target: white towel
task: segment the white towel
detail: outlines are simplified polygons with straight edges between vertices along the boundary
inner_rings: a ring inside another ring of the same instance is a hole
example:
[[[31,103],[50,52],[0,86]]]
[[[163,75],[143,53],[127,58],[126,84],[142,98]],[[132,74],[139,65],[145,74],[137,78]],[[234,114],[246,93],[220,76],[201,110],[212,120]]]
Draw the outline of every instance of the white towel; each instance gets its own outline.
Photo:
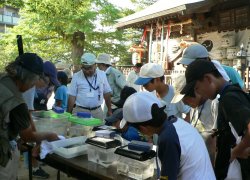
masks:
[[[53,149],[50,141],[49,143],[47,140],[45,140],[41,142],[40,153],[40,159],[44,159],[45,158],[47,154],[51,154],[53,153]],[[59,134],[58,138],[62,140],[62,139],[66,139],[65,138],[64,136],[60,136]]]

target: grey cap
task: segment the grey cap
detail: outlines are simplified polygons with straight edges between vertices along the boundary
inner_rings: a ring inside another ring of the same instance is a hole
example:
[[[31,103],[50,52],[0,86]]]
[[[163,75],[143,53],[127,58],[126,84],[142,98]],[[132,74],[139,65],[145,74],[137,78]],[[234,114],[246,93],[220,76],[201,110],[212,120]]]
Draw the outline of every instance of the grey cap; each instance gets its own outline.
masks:
[[[180,61],[176,64],[178,64],[188,65],[198,58],[205,58],[209,57],[209,55],[207,49],[202,45],[198,44],[195,44],[188,46],[184,51]]]
[[[94,54],[90,53],[84,53],[81,57],[81,63],[84,65],[92,65],[96,63],[96,56]]]

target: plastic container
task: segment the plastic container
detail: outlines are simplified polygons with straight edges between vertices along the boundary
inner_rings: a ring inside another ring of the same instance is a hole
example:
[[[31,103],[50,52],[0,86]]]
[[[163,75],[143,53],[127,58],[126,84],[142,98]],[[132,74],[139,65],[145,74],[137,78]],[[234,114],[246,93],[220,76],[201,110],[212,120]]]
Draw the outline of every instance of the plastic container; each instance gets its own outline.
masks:
[[[69,137],[81,136],[92,137],[95,135],[95,132],[93,131],[92,130],[93,127],[91,126],[87,126],[79,125],[73,124],[75,125],[71,125],[68,130],[68,133]]]
[[[87,142],[89,144],[88,151],[88,161],[91,161],[99,164],[105,167],[109,167],[112,163],[116,162],[117,158],[117,156],[114,152],[117,146],[121,145],[120,141],[112,139],[103,138],[99,137],[94,137],[86,140],[86,144]]]
[[[68,120],[70,115],[67,113],[58,114],[52,111],[34,111],[36,112],[32,112],[32,117],[35,124],[36,128],[38,132],[54,132],[60,135],[66,136],[67,132],[67,130],[70,125]]]
[[[69,135],[70,137],[77,136],[84,136],[91,137],[95,135],[95,132],[92,131],[93,127],[99,126],[103,124],[103,123],[100,119],[92,118],[80,118],[75,116],[71,116],[69,119],[70,123],[71,121],[71,126],[69,128]]]
[[[64,113],[64,109],[60,107],[56,106],[52,108],[53,111],[60,114],[63,113]]]
[[[91,118],[91,113],[87,112],[77,112],[76,115],[77,117],[84,118]]]
[[[59,155],[65,158],[71,158],[85,154],[87,154],[87,150],[88,146],[89,145],[85,144],[86,137],[84,136],[79,136],[81,137],[77,137],[66,139],[60,140],[51,142],[51,143],[53,150],[54,153]]]
[[[120,174],[124,175],[131,178],[139,180],[143,180],[148,178],[153,177],[154,173],[154,158],[144,161],[140,161],[129,158],[122,156],[118,156],[117,163],[117,173]]]

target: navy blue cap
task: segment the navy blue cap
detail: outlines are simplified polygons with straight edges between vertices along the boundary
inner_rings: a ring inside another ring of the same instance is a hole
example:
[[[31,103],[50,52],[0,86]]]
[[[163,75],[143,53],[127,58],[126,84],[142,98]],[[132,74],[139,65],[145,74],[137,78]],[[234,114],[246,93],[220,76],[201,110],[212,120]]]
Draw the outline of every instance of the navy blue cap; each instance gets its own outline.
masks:
[[[16,62],[24,68],[36,74],[43,74],[44,70],[43,66],[43,62],[42,58],[37,55],[38,54],[32,53],[25,53],[21,55],[16,58],[15,62]]]
[[[124,87],[121,91],[120,95],[120,99],[116,102],[112,102],[112,104],[116,105],[118,108],[122,108],[127,98],[131,95],[137,92],[133,87],[125,86]]]
[[[44,70],[44,74],[47,76],[49,76],[51,83],[55,86],[60,86],[60,83],[57,78],[57,71],[55,65],[49,61],[45,61],[47,62],[44,62],[43,66]]]

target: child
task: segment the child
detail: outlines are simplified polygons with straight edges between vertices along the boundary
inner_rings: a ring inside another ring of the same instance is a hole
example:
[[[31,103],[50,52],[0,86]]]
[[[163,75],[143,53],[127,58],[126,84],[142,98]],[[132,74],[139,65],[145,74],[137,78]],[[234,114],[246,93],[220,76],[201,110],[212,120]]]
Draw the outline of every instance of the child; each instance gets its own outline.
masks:
[[[157,96],[158,96],[164,105],[166,105],[165,111],[168,115],[169,116],[176,116],[181,118],[183,113],[186,114],[185,120],[189,122],[190,117],[189,116],[190,107],[186,105],[181,101],[176,103],[171,103],[172,98],[173,100],[174,94],[174,89],[171,85],[165,84],[164,79],[164,71],[161,65],[153,63],[147,63],[141,67],[141,69],[139,77],[135,82],[135,84],[140,85],[141,85],[148,91],[153,92],[151,91],[156,91]]]
[[[57,77],[60,83],[61,83],[61,87],[60,85],[56,90],[54,100],[55,98],[55,106],[57,106],[63,108],[65,110],[67,110],[68,97],[67,92],[68,90],[67,89],[68,77],[66,73],[62,71],[60,71],[57,73]]]
[[[237,179],[241,179],[241,172],[242,174],[242,179],[250,179],[250,157],[249,159],[250,151],[250,103],[249,98],[239,86],[235,86],[225,80],[216,68],[212,62],[205,60],[195,60],[188,66],[185,74],[186,80],[186,84],[181,93],[186,94],[191,91],[194,91],[199,94],[204,98],[209,99],[215,99],[218,93],[220,95],[219,102],[217,122],[218,122],[218,131],[219,135],[217,138],[217,154],[215,164],[215,171],[217,179],[233,178],[229,176],[229,166],[231,166],[230,162],[236,158],[237,158],[240,164],[240,169],[238,166],[238,173]],[[235,173],[236,167],[233,168]],[[242,136],[242,138],[238,138],[238,136]]]
[[[172,180],[180,179],[191,180],[215,180],[215,176],[213,170],[206,147],[200,135],[191,125],[179,118],[174,117],[168,118],[159,100],[156,96],[148,92],[139,92],[130,96],[126,101],[123,108],[123,121],[127,122],[135,127],[143,134],[150,136],[154,134],[158,134],[158,156],[161,162],[161,170],[160,175],[162,176],[157,178]]]
[[[145,138],[142,136],[140,134],[137,129],[131,126],[128,126],[126,123],[121,129],[120,127],[120,123],[123,118],[123,115],[122,108],[115,110],[113,114],[111,115],[112,116],[106,117],[105,121],[112,125],[113,126],[117,128],[117,129],[121,134],[122,138],[123,138],[129,141],[134,140],[141,141],[145,141]]]

